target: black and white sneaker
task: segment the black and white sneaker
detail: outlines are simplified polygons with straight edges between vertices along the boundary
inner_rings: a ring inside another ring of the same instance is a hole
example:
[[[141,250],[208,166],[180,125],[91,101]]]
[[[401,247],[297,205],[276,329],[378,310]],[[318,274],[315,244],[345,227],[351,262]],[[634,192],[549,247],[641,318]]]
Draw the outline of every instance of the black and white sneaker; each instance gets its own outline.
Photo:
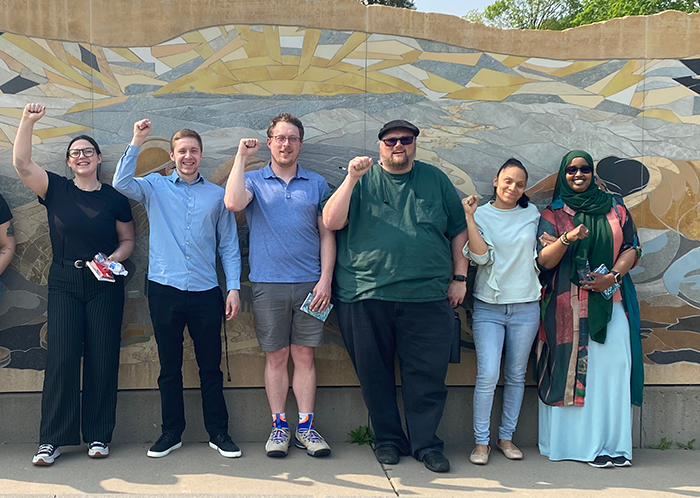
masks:
[[[147,457],[158,458],[165,457],[172,451],[181,448],[182,445],[181,438],[171,433],[163,433],[156,442],[147,452]]]
[[[597,468],[610,468],[614,467],[613,458],[607,455],[599,455],[595,460],[591,462],[586,462],[591,466]]]
[[[229,458],[235,458],[240,457],[242,453],[239,447],[234,443],[229,435],[224,433],[215,436],[210,440],[209,445],[212,448],[216,450],[223,456]]]
[[[109,456],[109,448],[107,444],[98,441],[94,441],[88,445],[88,456],[91,458],[105,458]]]
[[[55,459],[59,457],[61,453],[58,446],[54,446],[50,444],[41,444],[37,452],[34,456],[32,461],[33,465],[38,466],[50,466],[54,464]]]
[[[632,465],[631,461],[625,457],[623,456],[619,456],[617,457],[613,457],[612,460],[614,466],[617,467],[631,467]]]

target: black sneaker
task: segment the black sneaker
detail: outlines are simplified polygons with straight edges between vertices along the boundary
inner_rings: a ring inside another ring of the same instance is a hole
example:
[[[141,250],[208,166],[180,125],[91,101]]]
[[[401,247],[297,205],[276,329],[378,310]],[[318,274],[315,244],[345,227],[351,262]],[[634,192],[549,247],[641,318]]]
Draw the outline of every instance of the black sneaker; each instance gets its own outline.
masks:
[[[33,465],[38,466],[48,466],[53,465],[56,458],[58,458],[61,454],[58,447],[50,444],[41,444],[37,452],[34,456],[32,461]]]
[[[229,458],[236,458],[241,456],[241,451],[228,434],[225,433],[214,436],[210,441],[209,446],[216,450],[223,456]]]
[[[612,468],[614,465],[612,457],[605,455],[599,455],[595,460],[591,462],[586,462],[591,466],[597,468]]]
[[[147,452],[147,457],[158,458],[166,456],[172,451],[178,449],[182,446],[181,438],[171,433],[163,433],[156,442]]]
[[[625,457],[623,456],[617,456],[619,457],[614,457],[612,458],[612,462],[615,467],[631,467],[632,465],[631,461]]]

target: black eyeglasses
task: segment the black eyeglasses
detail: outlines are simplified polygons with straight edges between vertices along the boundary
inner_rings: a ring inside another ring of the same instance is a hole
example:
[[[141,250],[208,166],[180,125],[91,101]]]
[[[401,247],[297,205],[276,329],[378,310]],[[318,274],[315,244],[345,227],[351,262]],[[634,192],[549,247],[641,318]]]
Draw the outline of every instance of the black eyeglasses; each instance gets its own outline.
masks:
[[[574,175],[579,171],[583,174],[589,174],[593,172],[593,167],[589,165],[584,165],[580,167],[581,168],[574,166],[569,166],[565,168],[565,173],[569,175]]]
[[[404,136],[400,137],[394,137],[380,140],[388,147],[394,147],[399,141],[403,145],[409,145],[413,143],[415,138],[414,136]]]
[[[80,157],[81,153],[87,158],[91,157],[95,154],[96,150],[92,147],[87,147],[89,148],[77,149],[69,149],[68,153],[69,157],[73,158],[77,158]]]

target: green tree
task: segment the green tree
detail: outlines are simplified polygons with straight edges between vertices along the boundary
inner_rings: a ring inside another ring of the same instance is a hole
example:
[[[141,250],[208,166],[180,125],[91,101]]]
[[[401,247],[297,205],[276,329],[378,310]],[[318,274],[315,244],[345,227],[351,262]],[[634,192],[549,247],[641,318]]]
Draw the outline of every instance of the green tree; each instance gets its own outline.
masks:
[[[368,5],[383,5],[395,7],[405,8],[415,10],[415,6],[412,0],[359,0],[361,4]]]
[[[700,11],[700,1],[696,0],[587,0],[580,11],[576,14],[572,20],[571,25],[576,26],[598,22],[620,17],[638,15],[650,15],[669,10],[676,10],[684,12],[696,12]]]

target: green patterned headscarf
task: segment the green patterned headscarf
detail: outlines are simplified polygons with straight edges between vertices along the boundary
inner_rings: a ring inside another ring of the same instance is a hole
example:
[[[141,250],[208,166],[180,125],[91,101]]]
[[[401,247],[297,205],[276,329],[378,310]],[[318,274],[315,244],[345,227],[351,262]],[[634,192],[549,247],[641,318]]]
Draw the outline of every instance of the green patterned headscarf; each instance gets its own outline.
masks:
[[[570,281],[579,286],[578,269],[583,269],[588,260],[592,271],[603,262],[610,271],[614,263],[612,230],[606,216],[612,208],[612,195],[600,190],[593,178],[586,191],[578,193],[572,189],[566,180],[565,168],[576,158],[583,158],[592,167],[594,162],[589,154],[580,150],[574,150],[565,155],[562,160],[553,196],[553,202],[560,198],[568,206],[578,212],[574,217],[574,227],[582,224],[590,230],[589,237],[573,242],[570,253],[572,258]],[[612,316],[612,300],[606,300],[599,292],[588,292],[588,325],[590,339],[600,343],[605,343],[607,324]]]

